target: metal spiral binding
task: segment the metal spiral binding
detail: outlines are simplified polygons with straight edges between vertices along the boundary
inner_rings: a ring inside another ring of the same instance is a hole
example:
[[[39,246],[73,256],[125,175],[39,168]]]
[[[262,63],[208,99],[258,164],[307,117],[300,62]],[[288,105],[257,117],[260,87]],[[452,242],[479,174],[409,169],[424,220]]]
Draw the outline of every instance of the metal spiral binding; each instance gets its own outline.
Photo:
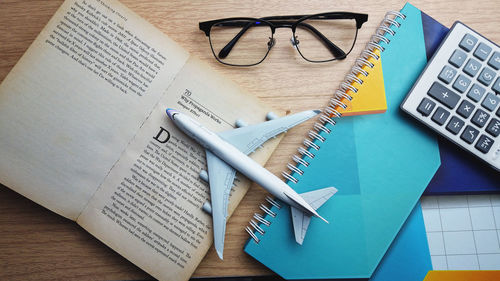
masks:
[[[330,125],[334,126],[336,123],[337,122],[328,116],[326,115],[321,115],[319,118],[319,119],[322,123],[323,124],[329,123]],[[310,158],[312,158],[315,156],[313,155],[314,156]],[[300,147],[299,149],[301,149]]]
[[[261,235],[265,233],[265,232],[253,219],[250,221],[250,225],[261,234]]]
[[[299,179],[294,175],[302,176],[305,171],[299,168],[299,164],[305,167],[310,166],[307,159],[313,159],[316,155],[309,150],[320,151],[320,146],[315,141],[322,143],[327,139],[322,135],[331,133],[331,129],[327,128],[327,124],[333,126],[337,123],[333,118],[340,118],[343,114],[338,110],[347,108],[347,104],[343,100],[351,101],[354,97],[349,93],[357,93],[358,89],[356,85],[362,85],[363,81],[362,77],[367,77],[370,71],[365,68],[371,69],[376,66],[369,59],[379,60],[380,56],[376,52],[377,49],[381,54],[386,49],[380,43],[390,44],[391,40],[389,37],[395,36],[397,30],[392,29],[392,27],[399,28],[402,24],[395,19],[405,20],[406,16],[400,12],[394,11],[389,11],[385,16],[381,23],[360,55],[355,62],[349,73],[345,76],[344,80],[336,91],[326,107],[322,112],[313,127],[308,133],[308,138],[304,138],[303,145],[298,148],[298,154],[292,156],[294,163],[287,163],[288,171],[283,171],[282,176],[287,180],[294,183],[298,183]],[[250,222],[250,226],[253,227],[254,231],[248,226],[245,229],[257,244],[261,241],[254,232],[255,231],[264,236],[265,230],[257,223],[260,223],[265,226],[269,226],[272,223],[259,214],[256,213]],[[276,217],[276,213],[272,211],[262,203],[259,208],[272,217]],[[269,197],[265,200],[275,207],[280,208],[279,204],[274,200]]]
[[[350,82],[348,83],[352,83],[354,81],[361,85],[362,83],[363,85],[363,80],[359,78],[352,73],[348,73],[350,74],[347,74],[345,80],[348,81]]]
[[[260,207],[260,209],[269,215],[274,218],[275,216],[276,218],[276,213],[272,211],[265,205],[261,204]]]
[[[260,240],[256,235],[252,229],[251,226],[256,231],[262,235],[266,234],[265,233],[265,230],[258,224],[260,223],[265,226],[268,227],[272,224],[271,223],[270,221],[265,219],[261,214],[255,213],[253,217],[254,218],[249,221],[250,226],[245,226],[245,230],[257,244],[261,241]],[[265,205],[261,203],[260,208],[262,210],[269,215],[274,218],[277,214],[273,212]],[[266,201],[276,208],[280,209],[281,205],[273,199],[267,195],[266,200]],[[253,220],[255,219],[256,221]]]
[[[315,139],[321,142],[324,142],[326,140],[325,137],[322,136],[315,131],[311,130],[310,130],[308,134],[311,139]]]
[[[261,217],[263,216],[257,213],[255,213],[254,216],[255,219],[261,223],[267,226],[270,226],[271,222],[267,220],[264,219],[264,217]]]
[[[313,127],[316,131],[322,131],[328,134],[332,131],[331,130],[327,128],[327,127],[322,124],[319,123],[315,123]],[[294,156],[296,156],[295,154]],[[298,162],[297,160],[296,162]]]
[[[293,155],[292,159],[298,164],[300,164],[306,167],[310,166],[309,165],[309,162],[308,162],[301,158],[296,155]]]
[[[379,58],[379,56],[371,51],[367,50],[364,50],[361,55],[364,58],[368,60],[369,58],[370,57],[376,60],[380,59]]]
[[[246,231],[257,244],[258,242],[259,244],[260,240],[254,233],[249,226],[246,226],[245,229]]]
[[[266,201],[278,209],[281,209],[281,205],[278,204],[275,200],[268,196],[266,196]]]
[[[302,170],[298,168],[294,165],[290,163],[288,163],[287,166],[288,169],[298,174],[303,175],[303,171]]]

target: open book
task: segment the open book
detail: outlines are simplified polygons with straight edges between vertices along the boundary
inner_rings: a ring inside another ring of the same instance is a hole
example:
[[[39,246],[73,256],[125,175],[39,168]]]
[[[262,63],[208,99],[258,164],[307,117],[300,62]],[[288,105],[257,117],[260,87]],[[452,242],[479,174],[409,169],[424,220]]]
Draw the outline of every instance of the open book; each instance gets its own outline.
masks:
[[[219,131],[230,129],[237,118],[244,118],[249,124],[264,121],[266,113],[270,111],[251,96],[243,94],[236,85],[219,76],[196,60],[166,36],[116,1],[86,0],[70,0],[63,4],[0,86],[0,181],[8,187],[53,211],[76,222],[110,247],[158,279],[187,280],[212,244],[211,217],[202,211],[201,207],[208,198],[208,186],[198,178],[199,171],[206,169],[204,150],[176,128],[165,115],[165,107],[175,107],[195,118],[212,130]],[[236,179],[228,210],[232,212],[249,187],[248,179]],[[278,143],[276,138],[251,155],[259,163],[264,163]]]

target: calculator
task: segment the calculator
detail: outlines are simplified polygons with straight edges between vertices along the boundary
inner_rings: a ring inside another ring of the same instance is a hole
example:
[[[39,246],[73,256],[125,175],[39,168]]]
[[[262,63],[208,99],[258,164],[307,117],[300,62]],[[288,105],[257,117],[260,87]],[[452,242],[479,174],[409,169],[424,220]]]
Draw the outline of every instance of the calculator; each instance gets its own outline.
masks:
[[[462,23],[457,21],[452,27],[401,105],[401,109],[457,145],[478,157],[500,172],[500,76],[500,47]]]

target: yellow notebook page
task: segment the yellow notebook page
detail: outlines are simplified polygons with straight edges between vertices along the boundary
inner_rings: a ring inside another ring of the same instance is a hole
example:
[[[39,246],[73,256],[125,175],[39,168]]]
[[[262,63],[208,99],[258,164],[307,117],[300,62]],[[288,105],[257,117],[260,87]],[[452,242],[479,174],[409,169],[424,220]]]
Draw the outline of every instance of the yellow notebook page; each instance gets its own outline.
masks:
[[[378,60],[371,57],[367,60],[374,65],[371,69],[369,66],[363,66],[363,70],[367,72],[368,76],[358,73],[357,77],[364,81],[361,85],[356,82],[352,82],[351,85],[358,90],[355,94],[352,90],[347,90],[346,93],[353,97],[352,101],[348,101],[345,97],[342,101],[347,105],[347,109],[335,108],[345,116],[379,113],[385,112],[387,108],[381,59],[379,50],[375,48],[374,52],[379,58]]]

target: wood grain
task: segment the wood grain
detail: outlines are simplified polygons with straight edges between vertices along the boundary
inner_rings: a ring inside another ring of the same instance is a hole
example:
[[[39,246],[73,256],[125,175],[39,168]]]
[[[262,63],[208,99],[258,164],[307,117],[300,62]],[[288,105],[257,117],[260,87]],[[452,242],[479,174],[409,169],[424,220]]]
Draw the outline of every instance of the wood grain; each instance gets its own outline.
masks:
[[[297,1],[182,1],[178,0],[168,1],[155,0],[139,1],[125,0],[124,4],[153,24],[180,44],[193,55],[208,63],[219,72],[240,84],[243,88],[277,108],[294,112],[308,109],[324,107],[362,49],[388,10],[399,10],[405,3],[399,0],[383,1]],[[117,254],[72,222],[61,217],[26,199],[5,187],[0,186],[0,279],[150,279],[147,274]],[[360,31],[357,43],[352,53],[346,60],[325,64],[313,64],[305,62],[292,47],[289,40],[291,33],[286,29],[278,29],[276,36],[277,42],[267,59],[259,66],[248,68],[227,67],[216,62],[211,53],[207,38],[198,28],[199,21],[235,16],[248,16],[257,17],[275,15],[316,13],[325,11],[349,11],[369,14],[369,20]],[[0,81],[2,81],[63,1],[58,0],[36,1],[9,0],[0,2]],[[270,271],[246,255],[242,249],[248,237],[243,229],[266,195],[262,188],[254,185],[229,221],[227,229],[224,261],[219,261],[212,247],[193,276],[243,276],[270,275]],[[447,0],[439,1],[417,0],[412,3],[445,25],[450,27],[455,20],[460,20],[495,42],[500,42],[499,20],[500,4],[499,0],[455,1]],[[266,166],[277,175],[281,172],[301,142],[310,126],[310,122],[290,131]]]

